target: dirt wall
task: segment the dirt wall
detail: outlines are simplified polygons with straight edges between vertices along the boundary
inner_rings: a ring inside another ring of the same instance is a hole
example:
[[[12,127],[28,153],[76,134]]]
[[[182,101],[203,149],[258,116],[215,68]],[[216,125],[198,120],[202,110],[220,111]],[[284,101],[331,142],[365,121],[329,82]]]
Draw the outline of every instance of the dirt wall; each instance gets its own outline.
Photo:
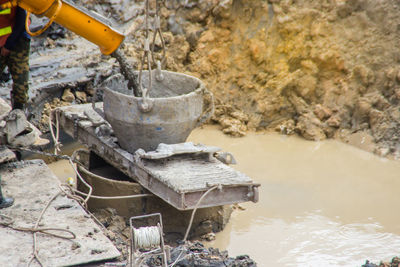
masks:
[[[399,102],[400,98],[400,55],[398,47],[400,34],[399,2],[392,0],[326,0],[322,1],[290,0],[273,0],[269,1],[249,0],[193,1],[174,9],[163,8],[164,24],[168,50],[167,69],[189,73],[202,79],[216,96],[217,108],[213,121],[220,124],[224,132],[236,136],[243,136],[249,130],[273,129],[286,134],[297,133],[309,140],[322,140],[326,138],[338,138],[348,142],[362,143],[359,138],[378,144],[364,148],[383,155],[391,154],[398,157],[400,149],[398,145],[400,118]],[[132,58],[137,57],[137,44],[128,45],[125,50]]]

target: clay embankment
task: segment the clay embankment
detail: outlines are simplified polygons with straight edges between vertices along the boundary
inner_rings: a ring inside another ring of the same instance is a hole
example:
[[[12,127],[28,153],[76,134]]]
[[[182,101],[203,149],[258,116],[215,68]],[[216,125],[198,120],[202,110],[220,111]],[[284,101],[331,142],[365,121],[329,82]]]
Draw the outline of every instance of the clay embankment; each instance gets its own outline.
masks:
[[[167,23],[164,27],[172,33],[167,33],[168,56],[167,69],[190,73],[202,79],[215,94],[218,105],[213,120],[221,125],[224,132],[236,136],[242,136],[249,130],[277,130],[285,134],[297,133],[309,140],[321,140],[327,138],[337,138],[381,155],[391,154],[397,157],[400,152],[397,143],[399,136],[400,115],[399,106],[400,94],[399,39],[399,4],[394,0],[376,1],[369,0],[335,1],[251,1],[230,0],[226,1],[190,1],[187,5],[176,10],[162,9]],[[136,44],[127,44],[127,56],[136,57]]]

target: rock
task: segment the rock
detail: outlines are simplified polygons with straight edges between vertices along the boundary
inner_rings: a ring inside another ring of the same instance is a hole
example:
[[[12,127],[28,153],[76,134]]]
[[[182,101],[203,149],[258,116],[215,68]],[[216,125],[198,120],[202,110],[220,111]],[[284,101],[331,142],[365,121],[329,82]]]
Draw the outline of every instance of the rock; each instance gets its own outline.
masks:
[[[290,119],[283,122],[274,129],[282,134],[291,135],[295,133],[295,123],[294,121]]]
[[[307,114],[300,116],[296,125],[296,131],[307,140],[312,140],[317,141],[326,139],[326,136],[322,128],[322,126],[317,118],[311,118],[313,117],[308,114]]]
[[[364,65],[357,65],[353,70],[353,74],[355,78],[359,80],[362,85],[367,86],[371,85],[375,80],[375,76],[373,72],[368,68]]]
[[[71,246],[71,250],[75,250],[81,247],[81,245],[77,242],[73,242]]]
[[[233,0],[226,0],[222,1],[219,1],[218,5],[216,5],[212,11],[214,16],[226,19],[230,18],[231,14]]]
[[[172,248],[170,255],[171,255],[171,261],[173,262],[180,257],[179,264],[177,264],[181,267],[211,267],[209,266],[218,267],[226,266],[237,267],[241,266],[244,267],[255,267],[258,265],[246,255],[237,256],[236,258],[229,257],[227,251],[220,252],[219,249],[211,248],[206,248],[202,243],[198,242],[190,243],[192,242],[188,242],[184,245],[179,247]],[[153,256],[146,261],[147,266],[160,266],[159,256]]]
[[[239,120],[244,123],[247,123],[249,120],[249,116],[243,112],[238,110],[236,110],[230,113],[230,115],[234,118]]]
[[[0,120],[1,122],[3,118],[11,111],[11,107],[6,101],[1,98],[0,99]]]
[[[371,127],[372,130],[374,131],[378,126],[384,122],[385,118],[385,114],[381,111],[374,109],[373,108],[369,114],[369,123]]]
[[[354,118],[360,123],[365,121],[369,118],[369,114],[371,110],[372,106],[369,102],[364,99],[359,99],[355,106]]]
[[[226,134],[231,135],[237,137],[241,137],[246,135],[247,127],[239,120],[234,118],[224,117],[218,121],[222,127],[222,131]]]
[[[341,120],[339,116],[333,116],[331,117],[326,121],[327,125],[331,127],[338,128],[340,127]]]
[[[76,91],[75,94],[77,99],[82,103],[87,103],[87,96],[85,92],[81,91]]]
[[[248,41],[248,48],[252,58],[257,64],[260,64],[264,62],[265,59],[266,43],[259,40],[253,40],[255,39]]]
[[[328,118],[332,115],[332,111],[328,108],[321,106],[323,105],[317,104],[314,109],[314,114],[322,121]]]
[[[315,96],[315,91],[317,83],[317,79],[314,76],[310,75],[303,75],[297,82],[297,86],[296,90],[304,99],[308,99],[310,100],[314,98]]]
[[[211,241],[215,240],[216,239],[216,235],[213,233],[208,233],[200,237],[202,240]]]
[[[62,100],[66,102],[71,103],[75,100],[75,96],[74,95],[71,91],[72,90],[68,88],[66,89],[65,89],[61,98]]]
[[[389,118],[388,117],[385,113],[376,109],[372,109],[369,115],[369,122],[371,130],[376,142],[379,142],[385,139],[391,140],[389,139],[392,139],[395,143],[396,141],[396,135],[398,138],[398,132],[399,132],[396,126],[389,122]]]
[[[95,89],[91,86],[87,86],[85,89],[86,94],[89,96],[93,96],[95,92]]]

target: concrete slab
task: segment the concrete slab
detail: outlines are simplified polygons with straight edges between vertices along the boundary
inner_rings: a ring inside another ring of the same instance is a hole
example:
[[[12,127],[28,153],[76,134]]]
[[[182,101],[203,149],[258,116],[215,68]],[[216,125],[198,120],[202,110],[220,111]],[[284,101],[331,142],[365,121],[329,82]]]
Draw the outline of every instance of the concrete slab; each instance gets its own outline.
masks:
[[[41,233],[37,234],[37,242],[38,254],[45,266],[69,266],[110,259],[117,257],[121,254],[103,233],[101,228],[97,225],[77,202],[60,194],[51,204],[41,220],[40,227],[56,227],[70,230],[76,234],[76,239],[68,240],[45,235]],[[3,195],[15,197],[15,202],[12,207],[0,210],[0,214],[12,217],[14,221],[13,227],[33,227],[42,210],[50,199],[59,191],[58,180],[42,160],[38,160],[4,164],[0,165],[0,175],[6,184],[3,188]],[[33,239],[31,233],[16,231],[6,227],[0,226],[0,258],[1,266],[26,266],[32,256]],[[39,266],[36,263],[30,266]]]
[[[0,164],[7,162],[12,161],[16,159],[16,155],[10,150],[7,147],[0,145]]]
[[[4,99],[0,98],[0,121],[2,121],[5,116],[11,111],[11,107]]]

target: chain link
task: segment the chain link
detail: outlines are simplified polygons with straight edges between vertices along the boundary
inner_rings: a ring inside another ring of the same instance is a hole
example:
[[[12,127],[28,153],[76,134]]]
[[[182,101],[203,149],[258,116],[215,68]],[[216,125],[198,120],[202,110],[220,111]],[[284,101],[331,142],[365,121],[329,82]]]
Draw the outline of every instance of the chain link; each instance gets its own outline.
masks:
[[[150,0],[146,0],[145,5],[145,23],[144,27],[145,31],[145,37],[143,50],[143,54],[141,60],[141,64],[139,74],[139,87],[144,99],[145,104],[150,92],[152,88],[152,64],[156,65],[158,70],[156,76],[157,80],[162,80],[161,69],[164,67],[166,59],[166,55],[165,40],[162,33],[161,26],[161,22],[160,11],[161,7],[160,0],[155,0],[155,12],[153,20],[153,27],[150,26]],[[158,35],[161,42],[161,60],[156,60],[155,51],[155,44]],[[142,79],[145,66],[146,64],[149,75],[148,78],[148,83],[147,88],[143,88],[143,83]],[[150,32],[151,28],[153,32],[152,41],[150,44]]]

